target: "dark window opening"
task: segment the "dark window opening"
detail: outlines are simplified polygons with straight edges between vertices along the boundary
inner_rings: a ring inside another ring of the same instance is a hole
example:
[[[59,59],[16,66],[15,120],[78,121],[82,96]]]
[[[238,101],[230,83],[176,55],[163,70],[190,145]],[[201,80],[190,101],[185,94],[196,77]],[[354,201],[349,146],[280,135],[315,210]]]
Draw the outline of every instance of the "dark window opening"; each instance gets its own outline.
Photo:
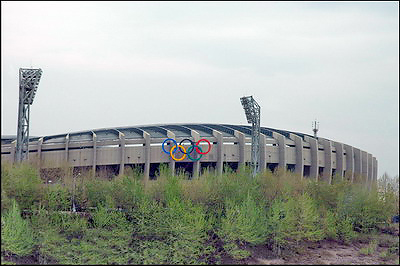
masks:
[[[138,177],[142,175],[143,175],[144,171],[144,164],[125,164],[124,167],[124,175],[126,175],[132,177]]]
[[[295,170],[295,164],[287,164],[286,169],[287,171],[294,172]]]
[[[276,168],[277,170],[278,164],[279,163],[267,163],[267,167],[271,172],[275,172]]]
[[[191,162],[176,162],[175,165],[175,173],[178,175],[186,175],[190,180],[193,174],[193,163]]]
[[[332,169],[332,176],[334,177],[336,173],[336,169]]]
[[[200,172],[201,174],[208,171],[215,171],[216,167],[216,162],[201,162],[200,165]]]
[[[155,180],[160,173],[160,163],[150,163],[149,175],[149,179],[151,180]]]
[[[322,176],[324,171],[324,167],[319,167],[318,171],[318,175],[321,176]]]
[[[303,176],[306,177],[310,177],[310,172],[311,166],[305,165],[304,164]]]
[[[120,165],[98,165],[100,166],[96,166],[96,171],[95,176],[98,177],[106,179],[111,179],[119,174],[119,169]]]
[[[237,162],[224,162],[223,164],[223,168],[225,172],[230,171],[234,171],[235,173],[238,169],[239,163]]]

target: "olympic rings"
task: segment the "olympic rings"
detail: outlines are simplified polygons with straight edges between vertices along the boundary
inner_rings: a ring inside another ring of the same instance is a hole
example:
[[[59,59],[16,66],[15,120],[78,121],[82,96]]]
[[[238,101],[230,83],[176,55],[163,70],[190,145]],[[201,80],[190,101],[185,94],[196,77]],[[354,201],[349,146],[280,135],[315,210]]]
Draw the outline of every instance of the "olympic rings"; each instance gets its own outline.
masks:
[[[179,161],[183,160],[186,156],[186,152],[185,148],[181,145],[180,144],[178,145],[179,149],[183,149],[183,156],[179,159],[175,158],[173,154],[174,149],[178,146],[175,145],[171,148],[170,153],[171,158],[175,160],[175,161]]]
[[[176,147],[178,145],[176,141],[174,139],[168,138],[167,139],[166,138],[162,144],[162,149],[166,154],[170,154],[170,153],[166,151],[164,147],[165,143],[169,140],[173,141]]]
[[[202,150],[200,146],[194,145],[192,146],[190,146],[187,151],[187,154],[188,158],[192,160],[193,161],[197,161],[201,159],[203,155],[204,154],[200,154],[200,156],[196,159],[195,159],[190,156],[190,152],[191,154],[194,150],[193,146],[194,148],[195,146],[197,150],[198,147],[202,153]]]
[[[196,144],[197,147],[196,146],[196,151],[200,154],[205,154],[209,153],[211,149],[211,145],[209,141],[206,139],[200,139]],[[207,142],[209,147],[208,148],[207,152],[204,152],[204,153],[198,149],[199,146],[198,146],[201,141],[203,141]]]
[[[180,161],[184,160],[187,156],[190,160],[195,161],[197,161],[201,159],[203,155],[208,154],[210,151],[212,146],[210,142],[206,139],[201,139],[195,143],[191,140],[187,138],[182,140],[181,140],[179,144],[173,139],[169,138],[166,138],[162,144],[162,149],[165,153],[170,155],[172,159],[176,161]],[[171,148],[169,152],[168,153],[164,147],[165,145],[168,141],[172,141],[174,144]],[[203,141],[208,143],[208,149],[205,153],[199,144]],[[178,149],[183,154],[181,158],[176,158],[176,155],[174,155]],[[197,158],[193,158],[190,154],[191,154],[195,151],[201,155]],[[187,151],[183,145],[185,141],[189,141],[190,145]]]
[[[194,144],[195,143],[191,140],[187,138],[185,139],[184,139],[178,144],[182,145],[182,143],[186,140],[188,140],[191,144],[192,147]],[[183,152],[181,148],[179,148],[182,153],[186,154],[188,154],[184,152],[184,150]]]

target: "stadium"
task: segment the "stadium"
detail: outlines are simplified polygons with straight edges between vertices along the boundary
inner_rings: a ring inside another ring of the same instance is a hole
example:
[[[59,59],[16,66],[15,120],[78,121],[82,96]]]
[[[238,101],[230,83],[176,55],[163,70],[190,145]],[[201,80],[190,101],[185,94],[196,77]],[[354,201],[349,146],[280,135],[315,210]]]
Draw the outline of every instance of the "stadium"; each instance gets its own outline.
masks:
[[[40,137],[29,137],[29,161],[36,162],[41,169],[59,168],[66,165],[79,169],[92,170],[93,174],[105,169],[112,171],[116,174],[123,174],[125,169],[139,167],[143,172],[145,177],[154,179],[161,164],[167,164],[175,172],[184,170],[190,177],[196,177],[206,168],[212,168],[220,174],[226,165],[235,170],[242,165],[251,163],[251,126],[244,125],[189,123],[191,124],[164,124],[98,129]],[[297,173],[304,177],[331,182],[333,176],[337,175],[352,181],[358,176],[362,176],[369,184],[377,182],[377,159],[367,152],[350,145],[323,138],[301,133],[269,128],[260,126],[260,171],[274,170],[281,168]],[[15,162],[16,136],[2,136],[1,145],[1,162]],[[182,153],[182,146],[190,156],[168,154],[172,147],[174,153]],[[179,149],[170,145],[175,142],[176,146],[182,145]],[[194,142],[198,144],[189,151]]]

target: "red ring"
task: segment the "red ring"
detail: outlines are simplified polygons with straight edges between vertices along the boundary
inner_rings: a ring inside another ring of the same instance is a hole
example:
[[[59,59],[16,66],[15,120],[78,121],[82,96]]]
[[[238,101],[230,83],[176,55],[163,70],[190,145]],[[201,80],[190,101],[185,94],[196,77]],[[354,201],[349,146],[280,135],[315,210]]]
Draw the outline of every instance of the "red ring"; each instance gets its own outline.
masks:
[[[196,143],[196,149],[197,153],[202,154],[206,154],[210,152],[211,148],[211,143],[206,139],[201,139],[197,142]],[[203,141],[207,142],[209,146],[207,151],[205,152],[204,153],[199,150],[197,146],[198,146],[201,141]]]

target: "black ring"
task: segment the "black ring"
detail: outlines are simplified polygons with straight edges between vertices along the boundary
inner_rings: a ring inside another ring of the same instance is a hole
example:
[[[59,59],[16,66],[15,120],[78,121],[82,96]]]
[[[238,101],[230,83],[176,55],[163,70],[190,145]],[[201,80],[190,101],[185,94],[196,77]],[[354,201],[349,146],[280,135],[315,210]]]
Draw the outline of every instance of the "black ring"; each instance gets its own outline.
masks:
[[[194,142],[191,140],[187,138],[182,140],[181,140],[179,144],[180,145],[184,146],[181,144],[186,140],[188,140],[191,144],[191,146],[194,146]],[[179,147],[178,147],[180,151],[184,154],[188,154],[186,153]]]

